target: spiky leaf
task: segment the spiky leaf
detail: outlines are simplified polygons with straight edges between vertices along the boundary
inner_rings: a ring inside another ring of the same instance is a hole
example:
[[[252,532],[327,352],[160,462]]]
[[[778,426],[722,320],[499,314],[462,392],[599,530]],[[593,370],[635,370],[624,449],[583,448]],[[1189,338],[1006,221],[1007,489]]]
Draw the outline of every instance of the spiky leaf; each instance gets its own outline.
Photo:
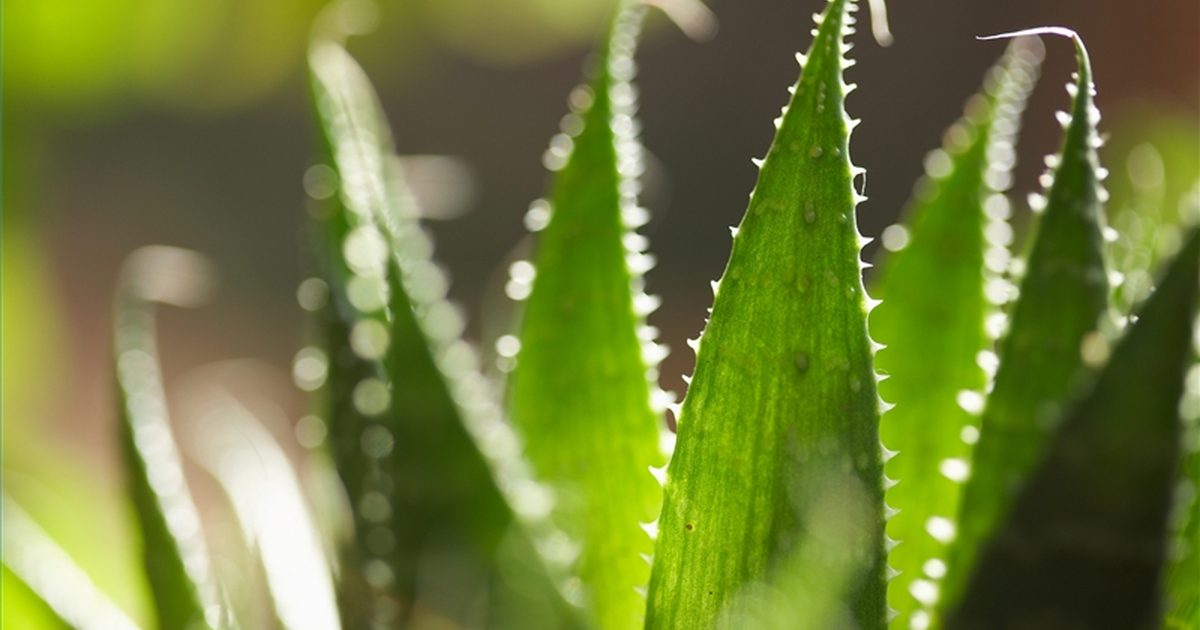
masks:
[[[528,455],[539,477],[554,486],[558,500],[553,516],[580,548],[577,569],[598,628],[629,628],[641,625],[646,601],[634,589],[645,587],[650,573],[645,557],[654,546],[639,524],[654,520],[661,505],[661,487],[648,470],[666,462],[659,448],[660,416],[652,408],[647,359],[642,350],[657,351],[653,339],[639,340],[645,312],[635,311],[635,303],[650,299],[642,293],[642,242],[626,219],[637,213],[636,199],[623,184],[640,165],[640,149],[633,134],[632,54],[645,6],[628,2],[619,12],[605,48],[596,60],[586,108],[574,114],[582,119],[582,128],[572,136],[567,129],[554,143],[573,145],[565,164],[556,174],[551,196],[549,224],[539,234],[532,291],[525,304],[516,368],[511,377],[511,414],[526,443]]]
[[[221,612],[216,585],[212,577],[199,514],[184,476],[182,461],[169,420],[155,338],[154,300],[187,304],[193,297],[188,277],[198,281],[202,264],[192,252],[164,247],[146,247],[132,254],[126,263],[116,300],[114,338],[121,441],[128,493],[133,503],[141,535],[143,560],[160,628],[204,628],[219,625]]]
[[[1004,627],[1009,628],[1148,628],[1158,621],[1160,574],[1168,541],[1168,522],[1182,430],[1179,409],[1185,370],[1190,362],[1194,318],[1200,281],[1200,233],[1193,230],[1162,284],[1140,312],[1138,320],[1114,348],[1110,359],[1089,390],[1070,409],[1008,516],[982,554],[959,607],[947,620],[946,628]]]
[[[334,457],[355,509],[356,539],[348,558],[351,568],[341,586],[345,626],[356,627],[373,620],[387,624],[412,622],[418,583],[426,595],[420,604],[471,625],[489,618],[486,595],[496,581],[509,593],[522,593],[530,615],[541,612],[565,625],[570,618],[536,553],[526,565],[497,567],[494,555],[511,539],[524,539],[513,513],[529,527],[546,529],[541,488],[531,482],[510,429],[502,423],[490,390],[477,371],[473,350],[459,338],[463,316],[444,299],[447,279],[431,257],[431,243],[421,228],[401,174],[392,168],[391,135],[377,99],[363,71],[339,44],[318,38],[309,50],[314,92],[326,148],[338,185],[338,195],[329,197],[316,225],[321,260],[332,299],[326,319],[329,374],[327,393]],[[458,571],[432,575],[420,567],[440,564],[451,553]],[[493,570],[507,577],[493,580]]]
[[[1097,339],[1098,322],[1106,310],[1109,288],[1104,258],[1101,171],[1096,153],[1099,140],[1095,129],[1100,115],[1095,108],[1091,66],[1082,41],[1070,31],[1052,30],[1073,37],[1079,67],[1075,82],[1067,87],[1073,98],[1070,114],[1061,114],[1066,133],[1048,178],[1052,179],[1031,250],[1025,261],[1026,270],[1008,330],[1000,346],[1000,365],[982,417],[969,479],[963,490],[957,530],[945,521],[931,522],[930,535],[945,540],[956,539],[950,548],[949,569],[941,602],[952,603],[970,571],[979,548],[1007,512],[1019,488],[1041,455],[1060,407],[1079,375],[1087,340]],[[1013,35],[1044,33],[1040,30]]]
[[[996,311],[994,292],[1005,287],[1001,275],[1009,258],[1008,201],[996,186],[1007,181],[1012,164],[1012,144],[1026,97],[1039,68],[1043,48],[1037,39],[1026,39],[1016,41],[988,75],[982,92],[968,100],[964,116],[947,131],[945,147],[929,154],[927,179],[920,183],[905,222],[884,231],[885,257],[875,287],[882,304],[871,314],[871,333],[885,347],[877,354],[877,368],[889,378],[880,384],[880,397],[895,405],[881,420],[882,443],[898,454],[884,465],[886,475],[899,482],[885,492],[887,504],[899,512],[887,522],[887,536],[900,544],[889,553],[888,565],[898,573],[888,584],[889,605],[898,612],[893,624],[907,628],[913,615],[927,616],[929,586],[944,575],[945,543],[926,532],[926,522],[935,517],[954,519],[971,452],[970,432],[977,430],[977,417],[958,404],[961,397],[981,396],[989,377],[986,369],[993,342],[984,321]]]
[[[750,204],[734,239],[731,256],[715,296],[711,319],[699,343],[696,370],[681,411],[677,449],[669,467],[650,591],[648,626],[652,628],[707,627],[742,588],[769,576],[776,562],[804,540],[805,495],[797,488],[829,460],[860,478],[867,500],[864,543],[857,549],[868,568],[849,579],[851,606],[862,628],[882,628],[885,614],[881,453],[878,438],[879,408],[859,256],[863,240],[856,229],[854,171],[847,152],[851,123],[842,105],[849,88],[843,83],[850,0],[832,0],[822,16],[803,70],[762,167]]]

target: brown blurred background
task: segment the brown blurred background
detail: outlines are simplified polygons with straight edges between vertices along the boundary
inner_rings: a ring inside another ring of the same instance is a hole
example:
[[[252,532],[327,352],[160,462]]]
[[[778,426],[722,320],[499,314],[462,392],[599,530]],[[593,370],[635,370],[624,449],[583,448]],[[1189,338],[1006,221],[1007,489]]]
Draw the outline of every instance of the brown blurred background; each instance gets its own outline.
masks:
[[[113,402],[109,356],[110,298],[121,259],[139,245],[160,243],[192,248],[213,257],[222,285],[215,302],[201,310],[164,312],[161,331],[169,385],[189,368],[232,357],[259,357],[285,375],[305,336],[305,322],[293,296],[304,271],[302,176],[312,157],[313,141],[304,63],[308,24],[323,2],[316,0],[15,0],[4,3],[4,456],[27,460],[58,452],[111,487]],[[470,174],[472,192],[465,216],[433,223],[440,258],[454,277],[452,294],[470,313],[476,339],[496,302],[498,270],[525,236],[521,215],[548,184],[540,159],[594,39],[603,27],[612,0],[362,0],[364,16],[378,21],[374,31],[349,43],[380,90],[401,153],[455,155]],[[860,207],[860,231],[874,237],[897,217],[930,151],[1004,46],[975,40],[978,35],[1038,25],[1065,25],[1080,31],[1091,51],[1109,146],[1129,148],[1157,120],[1179,120],[1186,147],[1193,147],[1200,110],[1200,3],[1195,0],[1008,0],[891,2],[895,46],[881,50],[860,28],[849,78],[861,87],[847,102],[851,115],[865,120],[852,139],[853,160],[868,169],[868,202]],[[642,140],[655,158],[645,202],[656,214],[647,231],[660,264],[648,276],[649,291],[664,296],[664,306],[650,318],[674,352],[662,368],[662,386],[682,393],[680,374],[692,370],[684,339],[699,332],[710,297],[708,282],[719,275],[756,172],[749,159],[765,154],[775,117],[798,70],[792,56],[809,45],[810,15],[823,7],[820,0],[713,0],[720,31],[710,43],[691,42],[657,15],[640,54]],[[1075,64],[1068,42],[1049,41],[1046,67],[1027,113],[1013,198],[1019,205],[1035,187],[1043,155],[1056,149],[1059,130],[1051,113],[1066,106],[1065,83]],[[304,412],[304,398],[281,385],[275,393],[292,419]],[[1124,157],[1110,150],[1104,159],[1116,174]]]

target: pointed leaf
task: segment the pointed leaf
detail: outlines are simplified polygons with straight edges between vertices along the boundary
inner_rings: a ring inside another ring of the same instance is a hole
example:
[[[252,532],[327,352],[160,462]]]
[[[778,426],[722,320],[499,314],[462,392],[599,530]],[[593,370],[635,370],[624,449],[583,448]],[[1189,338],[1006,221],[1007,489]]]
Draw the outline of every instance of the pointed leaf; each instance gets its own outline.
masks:
[[[191,251],[156,246],[140,249],[127,259],[116,299],[114,338],[121,438],[128,490],[134,505],[142,539],[143,560],[160,628],[169,629],[216,627],[220,622],[221,608],[198,512],[183,472],[182,459],[170,425],[158,359],[154,320],[155,301],[188,306],[204,291],[207,280],[206,263]]]
[[[1158,622],[1160,574],[1168,542],[1168,519],[1181,439],[1180,403],[1186,369],[1191,360],[1193,327],[1200,283],[1200,232],[1193,230],[1162,284],[1140,312],[1138,320],[1117,345],[1091,388],[1068,412],[1010,513],[982,554],[959,608],[948,619],[946,628],[1004,627],[1009,628],[1147,628]]]
[[[1096,153],[1099,140],[1095,129],[1100,115],[1093,104],[1094,89],[1090,63],[1081,40],[1065,29],[1050,32],[1073,37],[1079,66],[1076,82],[1067,87],[1073,98],[1071,113],[1059,116],[1067,124],[1061,150],[1050,163],[1055,165],[1044,178],[1051,178],[1045,209],[1040,218],[1008,330],[1000,346],[1000,363],[992,391],[986,402],[969,477],[962,494],[957,532],[950,520],[930,521],[929,535],[945,540],[956,539],[950,548],[949,569],[940,603],[952,604],[971,569],[977,549],[1006,514],[1016,493],[1044,449],[1054,419],[1078,376],[1086,349],[1084,340],[1094,340],[1101,316],[1106,310],[1109,287],[1104,258],[1101,171]],[[1040,31],[1014,33],[1018,35],[1044,33]]]
[[[1002,298],[1006,284],[1001,278],[1009,259],[1008,201],[994,183],[1007,181],[1012,165],[1012,145],[1026,98],[1039,69],[1043,48],[1036,38],[1015,41],[1001,61],[989,73],[983,90],[967,102],[965,115],[946,132],[946,146],[929,154],[927,179],[920,183],[904,224],[884,230],[884,247],[888,249],[875,286],[882,304],[871,313],[871,334],[885,346],[877,355],[876,367],[889,378],[880,384],[880,397],[896,406],[881,417],[882,444],[898,453],[884,466],[887,477],[898,482],[886,491],[887,504],[898,511],[887,523],[887,536],[899,543],[889,554],[888,564],[898,574],[888,584],[889,605],[898,612],[893,624],[907,629],[911,619],[929,618],[929,587],[944,575],[946,544],[925,531],[930,517],[955,519],[972,447],[963,437],[977,430],[976,416],[959,405],[960,397],[981,397],[989,377],[986,370],[993,342],[984,321],[998,310],[990,299]]]
[[[545,490],[532,481],[510,428],[502,422],[493,394],[478,372],[473,349],[460,339],[464,316],[444,299],[448,280],[431,258],[432,244],[418,223],[413,201],[392,161],[391,137],[376,96],[362,70],[338,43],[318,38],[310,49],[314,96],[338,190],[316,214],[321,261],[332,301],[325,313],[328,353],[308,348],[311,358],[328,364],[327,405],[334,458],[351,499],[357,533],[347,561],[351,568],[340,586],[345,627],[359,627],[371,621],[387,624],[411,622],[419,586],[422,606],[471,626],[484,624],[488,610],[464,605],[463,601],[487,602],[492,570],[506,574],[505,592],[527,594],[525,604],[569,625],[571,617],[537,557],[521,568],[495,566],[495,554],[514,537],[521,539],[514,516],[539,537],[552,537],[553,527],[546,519]],[[459,572],[429,573],[422,566],[460,566]],[[454,563],[441,563],[444,554],[454,554]]]
[[[799,484],[815,474],[818,460],[835,462],[858,475],[868,499],[865,542],[858,550],[867,569],[852,577],[851,606],[862,628],[884,626],[885,602],[881,452],[878,437],[879,408],[859,256],[863,241],[856,228],[855,207],[859,200],[852,184],[854,169],[848,158],[849,132],[853,125],[844,112],[845,35],[852,21],[849,0],[832,0],[818,22],[815,38],[734,240],[730,260],[715,295],[711,319],[700,341],[696,369],[678,424],[678,443],[669,470],[649,597],[648,628],[707,627],[744,586],[763,580],[777,562],[805,538],[806,494],[798,492]]]
[[[535,267],[517,265],[512,282],[530,282],[526,276],[536,269],[523,317],[516,368],[511,377],[511,413],[538,476],[556,489],[555,521],[581,549],[576,569],[598,628],[621,629],[642,625],[646,600],[634,590],[647,586],[650,570],[644,558],[654,546],[639,524],[654,520],[661,506],[661,487],[649,471],[666,463],[659,447],[662,419],[651,407],[651,383],[658,345],[638,332],[646,329],[639,305],[651,299],[641,292],[645,241],[635,233],[636,197],[628,191],[643,158],[633,132],[634,92],[628,81],[633,73],[633,49],[646,6],[627,2],[620,10],[589,86],[579,89],[589,103],[572,114],[582,120],[581,130],[567,129],[552,142],[551,157],[566,162],[556,174],[549,205],[549,223],[538,235]]]

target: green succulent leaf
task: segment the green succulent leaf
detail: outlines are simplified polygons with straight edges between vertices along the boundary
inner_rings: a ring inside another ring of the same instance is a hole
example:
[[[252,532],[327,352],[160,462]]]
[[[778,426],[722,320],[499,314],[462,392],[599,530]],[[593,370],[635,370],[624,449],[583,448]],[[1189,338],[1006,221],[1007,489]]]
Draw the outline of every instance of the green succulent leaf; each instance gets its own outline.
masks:
[[[863,487],[867,505],[857,526],[866,530],[857,549],[865,569],[848,579],[848,601],[861,628],[880,628],[886,623],[881,450],[878,437],[879,402],[866,323],[868,301],[862,286],[860,252],[864,240],[856,229],[855,205],[861,200],[852,183],[856,170],[848,156],[849,134],[855,123],[844,114],[843,99],[852,88],[842,81],[853,2],[832,0],[822,15],[791,100],[778,122],[778,131],[761,169],[748,209],[734,237],[729,263],[716,289],[711,318],[698,344],[696,369],[678,423],[678,444],[669,468],[649,595],[648,628],[708,627],[743,589],[769,578],[785,556],[804,541],[809,494],[800,489],[829,465],[855,473]]]
[[[1011,512],[982,552],[959,607],[947,620],[946,628],[1011,627],[1143,628],[1156,624],[1160,606],[1159,584],[1169,537],[1168,517],[1181,447],[1180,399],[1184,389],[1184,374],[1192,359],[1193,325],[1200,286],[1200,232],[1193,230],[1158,290],[1150,298],[1086,393],[1069,407],[1042,460],[1015,501]]]
[[[628,1],[619,11],[607,43],[595,62],[593,79],[574,94],[579,129],[566,128],[551,144],[550,159],[564,162],[557,171],[548,204],[549,222],[538,235],[535,264],[517,263],[511,283],[533,283],[524,307],[516,365],[511,377],[511,414],[538,477],[553,487],[557,500],[553,515],[563,531],[580,547],[576,568],[597,627],[617,629],[643,625],[646,599],[634,589],[645,589],[651,571],[646,559],[654,545],[640,525],[655,520],[661,505],[661,485],[649,471],[666,463],[659,446],[663,420],[650,404],[659,350],[643,318],[656,301],[642,292],[642,275],[651,260],[643,251],[646,240],[635,232],[641,213],[630,187],[643,159],[634,132],[633,51],[646,6]]]
[[[1067,88],[1073,99],[1070,114],[1059,114],[1066,128],[1060,152],[1048,162],[1052,167],[1045,177],[1051,180],[1031,251],[1026,258],[1018,296],[999,354],[1000,362],[993,387],[984,408],[969,477],[963,489],[957,526],[950,520],[930,521],[929,535],[951,543],[948,570],[940,600],[943,605],[953,604],[973,566],[976,553],[1007,513],[1019,489],[1041,456],[1061,407],[1080,374],[1085,356],[1093,359],[1092,345],[1100,339],[1097,330],[1108,304],[1109,283],[1105,265],[1101,181],[1104,175],[1095,152],[1100,143],[1095,129],[1100,116],[1093,103],[1094,90],[1091,67],[1084,44],[1073,32],[1063,29],[1035,30],[1012,35],[1051,33],[1073,38],[1079,67],[1076,78]]]
[[[190,305],[202,295],[207,278],[206,263],[191,251],[153,245],[137,251],[127,259],[116,299],[114,338],[122,452],[129,495],[133,503],[142,541],[143,561],[160,629],[214,628],[221,624],[222,608],[201,526],[200,516],[183,473],[183,462],[170,424],[158,357],[154,318],[155,302]]]
[[[318,38],[309,51],[316,105],[331,170],[324,174],[336,183],[336,194],[327,194],[316,210],[316,237],[330,303],[325,310],[326,350],[304,349],[296,364],[302,377],[301,361],[310,359],[327,368],[325,397],[334,459],[352,502],[356,534],[340,589],[344,625],[356,628],[368,623],[416,624],[418,586],[422,592],[420,606],[473,626],[490,619],[487,594],[497,585],[510,595],[519,594],[529,615],[544,614],[560,625],[570,625],[573,614],[559,595],[537,553],[526,564],[500,567],[495,562],[503,544],[534,550],[518,522],[538,540],[552,538],[555,530],[546,518],[545,489],[532,481],[512,430],[503,423],[490,386],[480,377],[474,350],[460,338],[464,316],[445,300],[447,277],[431,258],[432,243],[418,222],[414,202],[394,161],[390,133],[376,96],[365,74],[339,43]],[[430,572],[428,566],[453,566],[454,571]],[[321,387],[320,377],[308,385]]]
[[[880,397],[896,406],[882,416],[881,433],[883,443],[898,454],[884,465],[888,478],[900,481],[886,490],[887,504],[898,512],[887,522],[887,536],[900,543],[889,552],[888,564],[897,574],[888,584],[889,605],[898,613],[892,623],[907,629],[914,618],[929,618],[929,584],[935,584],[945,570],[946,543],[930,535],[925,527],[931,518],[956,519],[961,489],[971,455],[970,435],[978,429],[976,416],[958,404],[962,397],[980,397],[986,388],[993,343],[984,322],[997,311],[991,292],[1005,287],[1001,276],[1009,261],[1009,205],[1000,188],[1008,178],[1012,164],[1012,146],[1025,99],[1037,76],[1043,50],[1037,38],[1017,39],[988,75],[983,90],[967,102],[965,115],[947,131],[945,147],[929,154],[927,179],[920,184],[904,225],[891,227],[884,232],[885,257],[874,287],[882,303],[871,315],[871,335],[885,346],[877,355],[876,365],[889,379],[880,383]]]
[[[6,627],[41,630],[75,628],[81,630],[137,630],[138,626],[126,613],[95,585],[83,569],[78,566],[29,515],[18,503],[6,493],[2,497],[3,526],[2,530],[4,554],[2,569],[3,601],[2,625]]]

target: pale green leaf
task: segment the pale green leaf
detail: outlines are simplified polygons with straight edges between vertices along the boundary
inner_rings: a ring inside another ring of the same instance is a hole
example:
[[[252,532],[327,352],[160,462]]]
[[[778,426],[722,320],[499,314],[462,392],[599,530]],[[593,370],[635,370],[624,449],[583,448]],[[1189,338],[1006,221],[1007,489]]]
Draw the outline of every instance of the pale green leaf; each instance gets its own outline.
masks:
[[[881,435],[884,445],[898,454],[886,463],[885,474],[897,483],[886,490],[887,504],[898,512],[887,523],[887,536],[899,544],[889,553],[888,564],[898,574],[889,583],[888,604],[897,612],[893,625],[904,628],[928,618],[932,591],[945,569],[946,543],[927,532],[929,519],[956,519],[961,488],[969,467],[972,433],[978,430],[977,417],[958,401],[981,400],[988,381],[993,342],[984,321],[998,311],[993,301],[1003,300],[1005,283],[1002,277],[1009,260],[1009,202],[998,187],[1010,176],[1015,135],[1027,95],[1037,75],[1043,50],[1038,39],[1029,38],[1016,41],[987,76],[983,90],[967,101],[965,115],[946,132],[945,146],[928,155],[926,177],[919,184],[903,225],[888,227],[883,236],[886,253],[875,287],[882,304],[870,314],[871,334],[885,346],[877,355],[876,366],[889,378],[880,384],[880,397],[895,405],[881,419]]]
[[[630,189],[643,158],[634,134],[633,51],[645,8],[641,3],[623,3],[603,51],[595,58],[592,79],[574,93],[576,129],[568,127],[553,140],[548,159],[557,170],[548,205],[549,221],[537,238],[535,264],[516,263],[510,283],[533,286],[524,307],[515,372],[511,376],[511,413],[538,476],[556,490],[555,521],[578,548],[577,571],[597,627],[619,630],[643,624],[645,600],[635,589],[645,588],[651,571],[645,558],[654,548],[640,524],[655,520],[661,505],[661,487],[649,471],[666,463],[659,447],[662,418],[651,407],[652,378],[660,349],[642,320],[654,299],[642,293],[642,274],[651,259],[643,252],[645,240],[634,232],[641,212]],[[517,345],[515,338],[503,338],[498,345],[501,355],[513,353],[502,344]]]

